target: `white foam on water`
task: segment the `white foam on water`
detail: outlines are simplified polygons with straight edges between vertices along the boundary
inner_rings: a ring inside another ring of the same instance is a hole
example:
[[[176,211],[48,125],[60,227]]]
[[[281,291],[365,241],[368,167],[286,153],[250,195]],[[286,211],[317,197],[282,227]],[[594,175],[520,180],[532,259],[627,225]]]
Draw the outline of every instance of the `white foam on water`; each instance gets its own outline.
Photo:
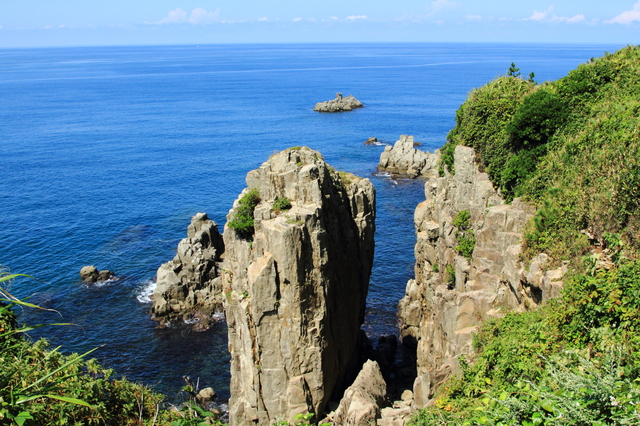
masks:
[[[184,322],[185,324],[190,325],[197,323],[200,321],[200,320],[201,319],[193,317],[195,318],[185,319]]]
[[[224,312],[216,312],[211,316],[213,320],[217,322],[224,321],[225,321],[225,317]]]
[[[156,287],[157,283],[152,280],[148,280],[139,288],[137,293],[136,298],[138,302],[143,304],[152,303],[151,297]]]
[[[383,171],[384,172],[377,172],[373,174],[374,176],[381,177],[391,177],[391,174],[387,172]]]

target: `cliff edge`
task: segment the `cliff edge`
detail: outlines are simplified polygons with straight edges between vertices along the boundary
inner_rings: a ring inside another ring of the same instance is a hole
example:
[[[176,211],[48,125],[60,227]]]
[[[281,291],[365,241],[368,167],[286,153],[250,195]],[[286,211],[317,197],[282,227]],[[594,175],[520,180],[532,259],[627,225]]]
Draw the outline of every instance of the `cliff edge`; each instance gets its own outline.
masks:
[[[407,283],[406,294],[399,304],[399,313],[403,343],[416,349],[417,378],[414,384],[414,405],[418,408],[425,406],[435,390],[449,375],[460,371],[458,359],[460,355],[472,353],[472,337],[479,325],[489,318],[502,316],[511,310],[523,310],[527,306],[533,306],[548,298],[557,296],[562,285],[562,270],[545,271],[545,258],[537,257],[527,272],[520,259],[520,243],[525,225],[535,210],[517,199],[508,206],[494,188],[486,173],[481,173],[474,161],[475,153],[471,147],[457,146],[454,155],[456,175],[445,172],[441,178],[433,167],[429,172],[432,176],[425,184],[425,201],[417,206],[414,217],[417,239],[415,250],[415,278]]]

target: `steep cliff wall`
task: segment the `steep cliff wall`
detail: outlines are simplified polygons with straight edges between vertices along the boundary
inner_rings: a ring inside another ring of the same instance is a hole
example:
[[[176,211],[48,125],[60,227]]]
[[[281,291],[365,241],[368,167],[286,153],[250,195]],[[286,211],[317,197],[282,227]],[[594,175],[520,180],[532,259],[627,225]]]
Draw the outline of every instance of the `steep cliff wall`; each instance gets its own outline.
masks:
[[[346,376],[356,365],[374,246],[375,190],[369,180],[333,171],[318,153],[307,148],[284,150],[247,175],[247,191],[257,189],[261,201],[253,213],[255,233],[251,236],[243,235],[226,226],[224,236],[226,251],[224,281],[225,311],[228,324],[231,359],[231,398],[229,403],[230,425],[270,424],[280,419],[293,420],[294,414],[311,412],[320,414],[333,393],[344,389]],[[273,210],[275,200],[284,196],[291,202],[289,210]],[[238,212],[241,196],[229,213],[228,220],[233,220]]]
[[[174,259],[160,266],[157,273],[157,285],[153,294],[152,314],[155,319],[163,323],[195,318],[199,320],[198,327],[207,328],[211,319],[211,314],[222,309],[222,292],[221,279],[219,275],[219,263],[224,252],[224,243],[222,237],[218,231],[216,223],[210,220],[205,213],[198,213],[192,219],[187,231],[187,238],[182,239],[179,244]]]
[[[415,406],[420,407],[425,405],[436,387],[451,373],[459,371],[458,356],[472,352],[472,337],[481,323],[491,317],[503,315],[508,311],[534,305],[547,298],[557,296],[563,271],[544,271],[545,257],[539,257],[526,269],[519,257],[523,229],[534,210],[517,199],[507,206],[491,184],[486,173],[481,173],[474,161],[475,152],[472,148],[457,146],[455,150],[455,176],[447,173],[441,178],[433,167],[425,186],[425,201],[418,205],[414,218],[417,236],[415,278],[408,282],[405,296],[399,304],[402,337],[405,344],[415,343],[418,376],[414,384]]]

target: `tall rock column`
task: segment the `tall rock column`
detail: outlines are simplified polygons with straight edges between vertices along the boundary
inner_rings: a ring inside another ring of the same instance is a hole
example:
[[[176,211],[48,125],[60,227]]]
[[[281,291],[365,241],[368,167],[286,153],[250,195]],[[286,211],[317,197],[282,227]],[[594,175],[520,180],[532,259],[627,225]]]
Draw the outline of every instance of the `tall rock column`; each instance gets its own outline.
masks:
[[[279,420],[291,420],[299,413],[322,413],[333,393],[342,391],[348,384],[345,379],[356,366],[374,248],[375,190],[370,181],[348,174],[336,172],[326,164],[320,154],[307,148],[293,148],[275,155],[247,176],[247,187],[228,214],[224,234],[226,253],[223,285],[226,297],[225,310],[228,326],[231,361],[231,397],[229,403],[230,425],[256,424],[267,425]],[[227,225],[237,215],[241,197],[254,188],[261,199],[254,211],[254,235],[239,233]],[[282,197],[292,203],[290,208],[282,207]]]

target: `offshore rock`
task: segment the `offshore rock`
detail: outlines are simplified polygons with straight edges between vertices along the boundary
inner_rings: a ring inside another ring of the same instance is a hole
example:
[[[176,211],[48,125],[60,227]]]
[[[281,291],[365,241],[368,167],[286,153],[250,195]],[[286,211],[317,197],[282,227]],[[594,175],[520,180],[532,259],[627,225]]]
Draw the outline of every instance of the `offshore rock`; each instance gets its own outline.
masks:
[[[114,272],[107,270],[103,270],[99,271],[95,266],[91,265],[89,266],[84,266],[80,271],[80,277],[83,282],[92,283],[109,280],[115,276]]]
[[[557,295],[561,286],[562,270],[545,271],[545,256],[536,257],[528,273],[519,257],[521,250],[520,244],[524,227],[534,212],[533,208],[516,199],[508,206],[495,190],[486,173],[480,173],[474,161],[475,152],[472,148],[457,146],[455,150],[455,176],[445,172],[444,177],[437,177],[435,167],[429,172],[433,175],[425,184],[426,200],[417,206],[414,218],[417,236],[415,251],[415,279],[408,281],[405,296],[398,305],[403,343],[417,348],[417,377],[414,383],[414,405],[418,408],[425,406],[439,385],[452,373],[460,371],[458,356],[472,353],[472,337],[482,323],[489,318],[502,316],[509,311],[525,309]],[[458,254],[457,228],[452,223],[457,214],[464,210],[468,210],[476,242],[470,259]]]
[[[399,140],[393,146],[387,146],[381,154],[378,169],[399,175],[404,175],[412,178],[419,177],[430,177],[437,176],[437,165],[440,157],[439,150],[436,150],[434,154],[422,151],[415,148],[416,143],[413,136],[401,135]]]
[[[314,108],[314,111],[321,112],[333,112],[350,111],[354,109],[363,107],[364,105],[353,96],[351,95],[343,97],[341,93],[337,93],[335,99],[323,102],[318,102]]]
[[[226,250],[225,263],[227,270],[224,274],[225,310],[228,325],[231,372],[229,415],[231,425],[259,424],[266,425],[282,420],[293,421],[296,414],[322,414],[331,397],[337,398],[357,373],[358,352],[374,249],[375,189],[369,180],[344,173],[337,173],[325,163],[320,154],[307,148],[287,150],[277,154],[247,175],[247,191],[257,188],[261,201],[254,210],[254,233],[252,241],[243,239],[240,234],[226,226],[224,236]],[[289,210],[275,211],[272,207],[275,199],[285,197],[293,204]],[[236,215],[239,205],[237,200],[227,217],[228,221]]]
[[[198,213],[192,219],[187,231],[187,238],[182,239],[179,244],[174,259],[160,266],[157,272],[157,285],[153,293],[153,301],[152,314],[155,319],[164,323],[192,319],[200,320],[196,328],[205,329],[209,327],[212,313],[222,310],[222,290],[221,279],[219,275],[219,263],[224,252],[224,243],[215,223],[209,219],[205,213]]]

